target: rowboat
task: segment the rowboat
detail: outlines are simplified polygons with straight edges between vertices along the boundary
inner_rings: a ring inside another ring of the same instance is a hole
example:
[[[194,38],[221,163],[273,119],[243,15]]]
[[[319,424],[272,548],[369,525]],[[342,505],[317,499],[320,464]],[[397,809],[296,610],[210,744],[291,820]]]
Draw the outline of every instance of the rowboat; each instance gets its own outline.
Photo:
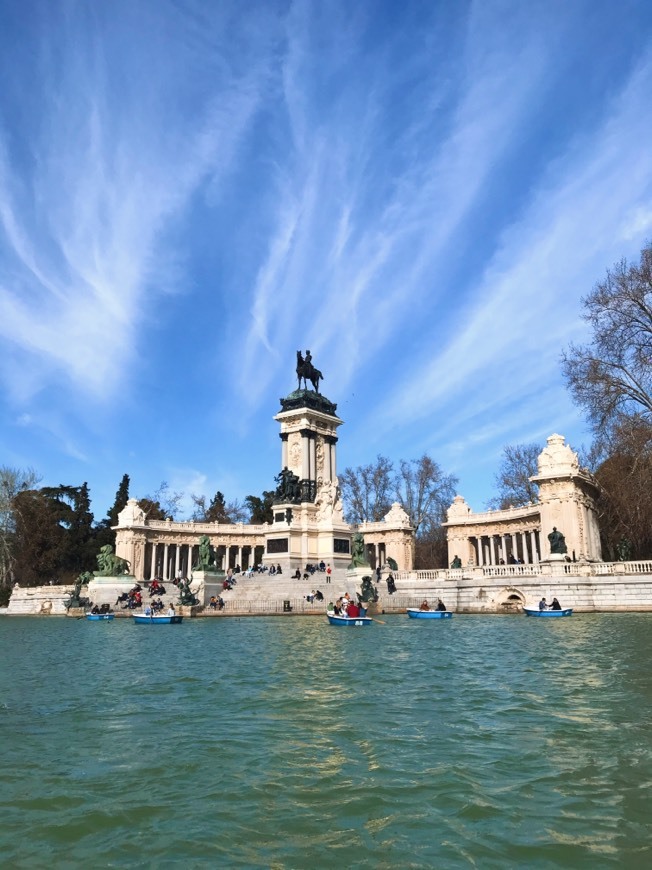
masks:
[[[448,619],[452,618],[453,614],[451,611],[424,610],[416,608],[407,608],[406,612],[409,617],[413,619]]]
[[[133,615],[134,623],[137,624],[181,624],[183,617],[180,615],[151,615],[140,614],[136,615]]]
[[[327,611],[328,620],[331,625],[342,626],[358,627],[370,625],[373,621],[372,617],[367,617],[362,615],[357,617],[350,617],[335,615],[332,611]]]
[[[90,613],[86,613],[86,620],[93,621],[114,620],[114,613],[100,613],[96,614]]]
[[[555,618],[562,617],[567,617],[571,616],[573,612],[572,608],[568,608],[560,610],[540,610],[537,608],[530,608],[524,607],[523,610],[526,616],[535,617],[551,617]]]

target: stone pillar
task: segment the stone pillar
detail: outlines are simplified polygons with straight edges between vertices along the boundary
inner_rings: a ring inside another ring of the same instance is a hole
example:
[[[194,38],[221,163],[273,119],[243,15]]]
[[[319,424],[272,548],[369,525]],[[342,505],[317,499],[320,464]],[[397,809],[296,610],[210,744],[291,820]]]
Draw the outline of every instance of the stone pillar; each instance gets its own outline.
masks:
[[[328,439],[324,438],[324,469],[323,478],[325,483],[329,483],[332,479],[331,466],[331,445]]]
[[[524,532],[520,532],[519,535],[521,539],[522,550],[523,556],[523,560],[524,564],[530,564],[531,562],[530,557],[528,552],[527,541],[527,534]]]
[[[316,437],[314,433],[313,433],[309,440],[310,450],[310,475],[309,479],[312,481],[315,481],[317,476],[316,471]]]
[[[168,560],[169,548],[169,544],[165,542],[164,547],[164,553],[163,562],[164,560],[163,569],[163,573],[162,571],[164,581],[169,579],[169,564]]]
[[[282,448],[281,465],[281,469],[289,467],[288,462],[288,433],[286,432],[279,433],[281,440]]]
[[[301,476],[303,480],[310,480],[310,431],[305,429],[300,432],[302,440],[302,471]]]
[[[238,546],[237,555],[237,563],[240,567],[242,570],[242,546]]]
[[[337,465],[336,446],[338,438],[334,436],[330,440],[331,454],[330,458],[331,476],[332,480],[336,479],[337,475]]]
[[[178,575],[181,567],[181,546],[178,542],[175,546],[176,551],[175,558],[175,566],[174,575],[175,579]]]
[[[496,537],[492,534],[490,537],[490,557],[492,565],[496,565],[498,561],[496,557]]]
[[[536,534],[536,530],[530,530],[530,538],[532,553],[532,564],[538,564],[539,560],[539,556],[537,548]]]

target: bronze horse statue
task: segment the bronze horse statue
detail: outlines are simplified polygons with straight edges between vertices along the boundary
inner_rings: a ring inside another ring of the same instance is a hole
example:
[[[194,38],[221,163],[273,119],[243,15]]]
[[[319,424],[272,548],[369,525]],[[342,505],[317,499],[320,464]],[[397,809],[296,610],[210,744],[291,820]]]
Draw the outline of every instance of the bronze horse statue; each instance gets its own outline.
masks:
[[[297,362],[296,371],[298,379],[298,389],[301,389],[301,382],[304,382],[305,389],[307,389],[307,382],[310,381],[315,392],[319,393],[319,381],[323,379],[322,373],[312,365],[312,358],[309,350],[306,351],[305,360],[300,350],[297,353]]]

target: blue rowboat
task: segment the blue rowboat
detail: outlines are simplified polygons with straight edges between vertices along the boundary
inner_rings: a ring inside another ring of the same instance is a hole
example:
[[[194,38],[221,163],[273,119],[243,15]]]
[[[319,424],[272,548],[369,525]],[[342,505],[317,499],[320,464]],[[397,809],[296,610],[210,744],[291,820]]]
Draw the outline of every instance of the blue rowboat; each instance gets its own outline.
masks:
[[[180,615],[148,615],[141,614],[132,616],[135,624],[181,624],[183,617]]]
[[[560,610],[540,610],[538,608],[530,608],[524,607],[523,610],[526,616],[533,617],[552,617],[556,618],[561,617],[567,617],[571,616],[573,612],[572,608],[568,608]]]
[[[407,608],[407,613],[410,618],[415,619],[448,619],[452,618],[453,614],[451,611],[423,610],[416,608]]]
[[[350,617],[338,616],[331,612],[327,612],[326,614],[331,625],[356,627],[360,627],[370,625],[373,621],[371,617],[362,616],[354,617]]]
[[[86,613],[86,619],[90,621],[94,621],[113,620],[115,615],[112,613],[95,614],[91,613]]]

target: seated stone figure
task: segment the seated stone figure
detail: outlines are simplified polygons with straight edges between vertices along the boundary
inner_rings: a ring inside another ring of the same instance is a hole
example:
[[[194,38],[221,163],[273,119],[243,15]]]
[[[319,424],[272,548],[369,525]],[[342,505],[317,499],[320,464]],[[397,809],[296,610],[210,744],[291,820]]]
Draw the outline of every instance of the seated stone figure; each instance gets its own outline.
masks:
[[[567,547],[564,535],[554,526],[552,532],[547,536],[550,543],[550,550],[551,554],[567,554]]]

